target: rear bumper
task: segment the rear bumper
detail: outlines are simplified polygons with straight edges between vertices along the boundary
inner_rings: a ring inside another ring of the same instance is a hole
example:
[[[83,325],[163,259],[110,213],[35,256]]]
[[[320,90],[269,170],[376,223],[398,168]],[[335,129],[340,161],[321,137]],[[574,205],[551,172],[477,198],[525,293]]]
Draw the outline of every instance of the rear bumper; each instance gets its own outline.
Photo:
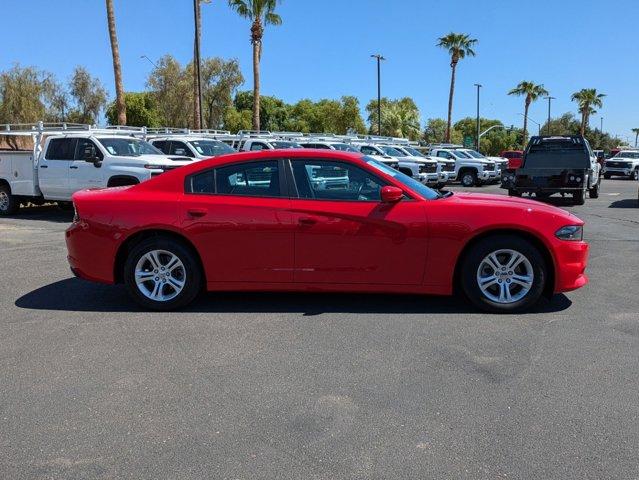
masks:
[[[582,287],[587,284],[589,280],[585,272],[587,265],[589,250],[589,245],[584,242],[577,242],[559,241],[555,249],[555,259],[556,267],[555,286],[554,293],[568,292]]]
[[[66,230],[65,235],[68,253],[67,258],[70,268],[74,275],[85,280],[108,284],[114,284],[113,263],[117,249],[115,242],[106,240],[107,237],[93,233],[86,222],[78,222],[73,224]]]

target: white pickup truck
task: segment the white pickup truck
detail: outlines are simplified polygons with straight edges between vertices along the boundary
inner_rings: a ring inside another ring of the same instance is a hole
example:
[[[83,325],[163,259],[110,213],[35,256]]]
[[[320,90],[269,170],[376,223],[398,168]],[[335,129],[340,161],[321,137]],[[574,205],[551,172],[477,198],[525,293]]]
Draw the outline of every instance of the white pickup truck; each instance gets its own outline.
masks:
[[[131,136],[132,132],[114,129],[96,129],[86,126],[63,128],[45,127],[42,123],[32,128],[13,128],[9,125],[0,125],[0,135],[33,137],[33,151],[17,150],[0,150],[0,215],[8,215],[16,213],[21,204],[31,203],[38,204],[48,201],[69,202],[74,192],[89,188],[122,186],[136,184],[167,171],[189,163],[193,160],[186,157],[168,157],[144,140]]]
[[[494,181],[499,178],[496,168],[495,162],[484,158],[475,158],[467,153],[457,148],[443,147],[433,147],[430,151],[430,155],[438,158],[443,158],[455,161],[455,172],[458,180],[460,180],[462,185],[466,187],[477,186]]]

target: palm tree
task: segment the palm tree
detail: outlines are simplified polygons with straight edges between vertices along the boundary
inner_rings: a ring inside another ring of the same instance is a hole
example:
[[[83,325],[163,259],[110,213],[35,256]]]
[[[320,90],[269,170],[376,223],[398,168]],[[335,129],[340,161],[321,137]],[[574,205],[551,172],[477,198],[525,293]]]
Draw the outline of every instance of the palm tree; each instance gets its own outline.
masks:
[[[605,94],[598,93],[596,89],[592,88],[593,89],[583,89],[572,94],[571,100],[577,102],[578,106],[578,109],[582,116],[581,125],[581,135],[585,135],[585,130],[589,123],[590,114],[596,113],[595,107],[600,108],[603,106],[602,98],[606,96]]]
[[[115,79],[116,100],[117,120],[119,125],[126,125],[127,121],[125,97],[124,92],[122,76],[118,42],[116,30],[115,17],[113,5],[113,0],[106,0],[106,6],[111,47],[112,51],[114,75]]]
[[[194,39],[194,66],[193,70],[194,76],[194,119],[193,123],[195,129],[200,129],[204,127],[201,121],[202,116],[201,113],[202,106],[201,105],[201,54],[200,50],[201,32],[201,3],[210,3],[211,0],[194,0],[194,27],[195,32]]]
[[[251,42],[253,46],[253,70],[254,78],[253,101],[253,129],[259,131],[260,129],[260,63],[262,52],[262,42],[265,25],[280,25],[282,22],[281,16],[273,12],[280,0],[228,0],[229,7],[236,11],[240,16],[251,21]]]
[[[523,146],[526,146],[527,134],[528,114],[531,103],[537,100],[539,97],[548,95],[548,91],[544,88],[543,84],[535,84],[534,82],[526,81],[521,81],[517,87],[509,91],[507,95],[525,96],[525,102],[524,121],[523,130]]]
[[[637,148],[639,136],[639,128],[634,128],[633,127],[632,132],[635,133],[635,148]]]
[[[452,70],[451,75],[451,79],[448,109],[448,116],[446,132],[446,142],[450,142],[451,127],[452,121],[452,110],[455,84],[456,68],[459,61],[467,56],[475,56],[475,52],[473,48],[477,41],[476,39],[471,39],[468,34],[451,33],[447,35],[439,38],[437,46],[441,47],[447,50],[451,56],[451,61],[450,65]]]

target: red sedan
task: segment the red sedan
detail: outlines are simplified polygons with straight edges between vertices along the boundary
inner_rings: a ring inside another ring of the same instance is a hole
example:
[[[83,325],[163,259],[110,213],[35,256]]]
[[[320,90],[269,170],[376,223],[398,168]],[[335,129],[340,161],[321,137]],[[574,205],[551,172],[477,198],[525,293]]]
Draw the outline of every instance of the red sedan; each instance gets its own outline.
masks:
[[[171,310],[192,302],[201,290],[387,292],[451,295],[458,287],[480,309],[497,312],[520,311],[534,305],[541,296],[576,289],[586,284],[587,243],[582,240],[583,221],[563,210],[530,200],[491,195],[460,193],[441,194],[368,156],[324,150],[276,150],[228,155],[195,163],[163,174],[137,186],[77,192],[73,198],[77,215],[66,233],[68,259],[74,273],[83,279],[110,284],[124,283],[132,298],[148,309]]]

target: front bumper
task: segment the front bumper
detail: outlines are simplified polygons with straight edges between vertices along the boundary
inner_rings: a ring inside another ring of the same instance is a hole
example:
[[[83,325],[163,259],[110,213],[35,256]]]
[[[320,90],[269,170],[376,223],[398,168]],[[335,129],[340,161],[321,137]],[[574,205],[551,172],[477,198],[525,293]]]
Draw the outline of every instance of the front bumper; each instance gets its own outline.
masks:
[[[631,176],[632,172],[632,169],[628,168],[603,167],[602,172],[604,174],[606,174],[622,176]]]
[[[436,173],[420,173],[419,176],[419,181],[424,184],[429,185],[434,185],[441,182],[440,177],[441,179],[440,174]]]
[[[562,241],[558,240],[554,249],[555,259],[555,269],[556,269],[554,293],[559,293],[571,291],[580,288],[588,283],[589,280],[585,272],[587,265],[589,250],[589,245],[582,241],[578,242]]]

